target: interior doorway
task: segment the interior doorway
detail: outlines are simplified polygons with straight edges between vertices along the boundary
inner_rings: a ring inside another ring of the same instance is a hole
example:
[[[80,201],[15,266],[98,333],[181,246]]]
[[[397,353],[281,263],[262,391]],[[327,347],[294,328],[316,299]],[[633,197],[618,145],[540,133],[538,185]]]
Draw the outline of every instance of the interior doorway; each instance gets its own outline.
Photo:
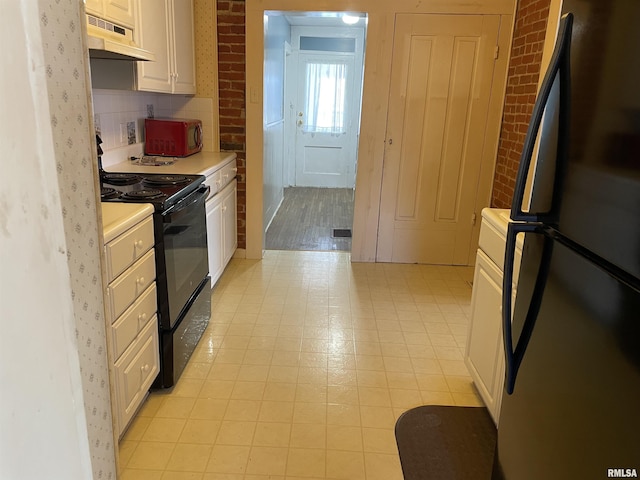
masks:
[[[350,250],[354,194],[364,66],[364,47],[366,35],[366,15],[340,12],[293,12],[265,11],[263,119],[264,133],[263,174],[264,249],[309,250]]]

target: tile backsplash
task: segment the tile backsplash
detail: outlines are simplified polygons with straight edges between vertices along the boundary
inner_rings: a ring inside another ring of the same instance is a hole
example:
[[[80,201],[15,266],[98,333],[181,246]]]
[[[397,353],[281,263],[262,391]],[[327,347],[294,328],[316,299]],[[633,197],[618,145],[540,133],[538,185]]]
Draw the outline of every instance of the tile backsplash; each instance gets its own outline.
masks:
[[[155,117],[188,118],[196,118],[201,120],[203,124],[203,151],[219,151],[219,145],[214,145],[214,129],[218,128],[214,120],[214,100],[210,98],[202,98],[180,95],[174,95],[146,92],[99,89],[93,89],[93,104],[95,125],[100,134],[103,141],[102,148],[104,152],[102,159],[105,168],[121,162],[132,156],[139,156],[144,151],[144,119],[148,117],[148,112],[153,111]],[[135,140],[134,144],[129,143],[130,132],[126,127],[132,121],[135,126]]]

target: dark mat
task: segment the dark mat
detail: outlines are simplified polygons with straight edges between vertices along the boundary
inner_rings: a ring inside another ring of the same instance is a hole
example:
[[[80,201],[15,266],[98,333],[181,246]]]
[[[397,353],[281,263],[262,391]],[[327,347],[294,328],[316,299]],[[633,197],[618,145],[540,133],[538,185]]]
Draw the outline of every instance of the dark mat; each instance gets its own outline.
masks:
[[[402,468],[405,480],[490,480],[496,439],[496,428],[486,408],[481,407],[422,406],[410,410],[401,415],[396,423],[395,432]]]

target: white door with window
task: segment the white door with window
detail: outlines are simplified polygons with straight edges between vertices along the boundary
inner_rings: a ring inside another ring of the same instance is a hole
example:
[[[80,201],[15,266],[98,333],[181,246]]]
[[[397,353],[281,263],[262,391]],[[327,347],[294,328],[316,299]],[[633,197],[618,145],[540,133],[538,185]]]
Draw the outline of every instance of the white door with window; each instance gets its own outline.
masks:
[[[298,61],[298,91],[296,119],[296,177],[295,182],[297,186],[352,188],[355,182],[355,167],[358,109],[358,105],[354,100],[355,92],[354,56],[347,54],[300,53]]]
[[[495,54],[500,23],[498,16],[462,15],[403,15],[396,15],[391,84],[378,239],[377,261],[386,262],[452,264],[468,264],[476,196],[482,163],[489,106],[495,69]]]

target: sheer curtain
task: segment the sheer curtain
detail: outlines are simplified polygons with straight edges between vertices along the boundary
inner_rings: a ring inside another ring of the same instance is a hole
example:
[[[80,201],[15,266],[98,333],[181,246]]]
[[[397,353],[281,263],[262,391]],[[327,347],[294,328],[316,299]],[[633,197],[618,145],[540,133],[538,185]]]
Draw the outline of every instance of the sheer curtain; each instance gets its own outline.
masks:
[[[306,64],[306,83],[304,120],[303,131],[311,133],[328,133],[336,135],[345,133],[345,108],[346,102],[345,95],[347,75],[347,65],[339,63],[310,63]]]

